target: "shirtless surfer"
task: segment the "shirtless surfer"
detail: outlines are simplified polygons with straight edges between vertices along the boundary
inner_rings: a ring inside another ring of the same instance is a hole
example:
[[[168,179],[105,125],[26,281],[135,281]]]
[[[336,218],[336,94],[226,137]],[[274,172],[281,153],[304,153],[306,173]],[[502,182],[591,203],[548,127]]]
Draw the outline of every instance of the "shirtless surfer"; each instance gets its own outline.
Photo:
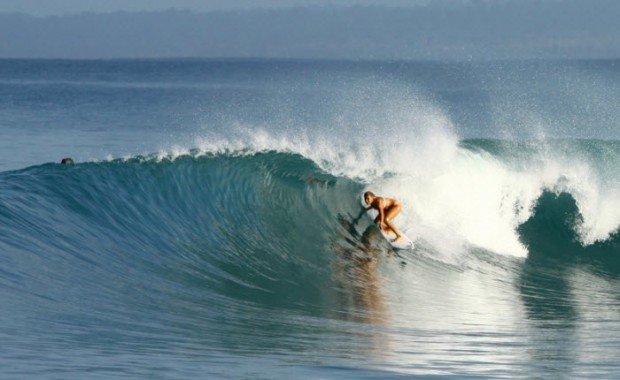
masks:
[[[396,236],[394,242],[398,241],[403,236],[395,226],[392,221],[400,212],[402,209],[402,205],[398,200],[390,198],[376,196],[372,191],[366,191],[364,194],[364,202],[370,206],[365,210],[376,209],[379,213],[374,222],[378,225],[380,229],[386,232],[393,231]]]

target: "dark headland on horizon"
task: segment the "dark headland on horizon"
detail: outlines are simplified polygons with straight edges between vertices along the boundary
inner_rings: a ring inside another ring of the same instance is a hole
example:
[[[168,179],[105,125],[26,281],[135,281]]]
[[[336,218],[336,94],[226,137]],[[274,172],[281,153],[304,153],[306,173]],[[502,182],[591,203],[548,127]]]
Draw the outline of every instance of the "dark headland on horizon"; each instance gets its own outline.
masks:
[[[363,6],[314,6],[268,9],[250,9],[204,12],[177,10],[142,12],[85,13],[40,17],[17,13],[0,13],[0,58],[74,58],[78,59],[117,58],[229,57],[344,59],[523,59],[538,58],[563,59],[620,58],[620,2],[613,0],[511,1],[457,1],[441,0],[411,7]]]

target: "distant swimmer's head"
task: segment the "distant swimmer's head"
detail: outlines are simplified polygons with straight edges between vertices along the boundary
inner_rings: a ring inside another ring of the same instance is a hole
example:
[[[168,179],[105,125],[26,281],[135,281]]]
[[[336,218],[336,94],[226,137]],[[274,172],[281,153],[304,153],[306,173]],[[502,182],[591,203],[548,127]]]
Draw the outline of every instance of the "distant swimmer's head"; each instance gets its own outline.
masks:
[[[61,160],[61,164],[68,165],[74,164],[74,160],[71,158],[70,157],[66,157]]]
[[[364,194],[364,200],[366,204],[371,204],[375,198],[376,197],[374,193],[370,191],[366,191]]]

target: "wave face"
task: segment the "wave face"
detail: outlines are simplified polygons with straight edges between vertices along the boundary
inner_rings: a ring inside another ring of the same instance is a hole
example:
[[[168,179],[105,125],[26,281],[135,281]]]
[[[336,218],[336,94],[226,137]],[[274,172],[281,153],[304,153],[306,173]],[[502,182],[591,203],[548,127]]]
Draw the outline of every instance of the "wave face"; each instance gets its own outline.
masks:
[[[322,172],[310,161],[296,155],[276,153],[266,153],[243,157],[217,156],[197,157],[187,156],[168,161],[136,158],[131,160],[84,164],[67,168],[56,165],[46,165],[4,174],[2,180],[2,246],[14,257],[36,253],[40,260],[49,260],[79,275],[79,267],[99,268],[100,278],[83,279],[103,287],[113,284],[118,268],[132,268],[140,276],[151,276],[156,286],[162,280],[209,282],[213,296],[254,299],[265,294],[273,294],[264,300],[268,304],[285,303],[302,293],[318,295],[322,289],[320,285],[329,279],[328,257],[321,252],[330,244],[330,234],[338,225],[335,215],[357,212],[356,194],[361,190],[360,184],[344,179],[337,179]],[[49,291],[46,286],[39,291]]]
[[[196,151],[176,156],[140,157],[66,167],[50,164],[2,174],[3,244],[12,249],[28,247],[52,247],[92,259],[103,251],[121,257],[131,256],[131,252],[182,252],[186,250],[228,253],[240,257],[259,252],[284,259],[290,256],[307,259],[316,267],[324,267],[326,262],[313,262],[331,242],[332,235],[341,228],[342,219],[353,219],[360,211],[359,197],[366,188],[397,197],[407,205],[399,223],[417,238],[441,253],[453,248],[449,236],[453,235],[469,248],[481,248],[499,254],[527,254],[529,245],[539,236],[546,236],[549,247],[568,242],[578,249],[604,245],[615,246],[620,220],[617,189],[618,170],[614,165],[620,154],[620,144],[612,141],[568,141],[541,148],[533,142],[518,143],[498,140],[467,140],[458,144],[445,166],[437,165],[431,170],[391,171],[402,169],[396,165],[374,166],[369,174],[360,162],[354,177],[332,173],[344,168],[324,160],[318,164],[298,153],[259,152],[248,150],[226,153],[207,153]],[[106,240],[105,246],[92,246],[97,240]],[[563,157],[550,155],[560,151],[565,152]],[[447,162],[444,157],[432,161]]]

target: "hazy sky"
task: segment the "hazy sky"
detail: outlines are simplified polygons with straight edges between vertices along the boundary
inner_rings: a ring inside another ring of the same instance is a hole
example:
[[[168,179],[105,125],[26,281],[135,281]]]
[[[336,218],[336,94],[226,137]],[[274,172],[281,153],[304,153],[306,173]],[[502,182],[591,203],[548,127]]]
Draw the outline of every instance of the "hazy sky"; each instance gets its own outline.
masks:
[[[430,0],[0,0],[0,13],[19,12],[37,16],[61,15],[70,13],[93,12],[138,11],[157,11],[173,8],[197,11],[231,10],[238,9],[269,8],[283,8],[295,6],[314,5],[326,6],[335,5],[341,6],[362,5],[407,6],[427,3]]]

